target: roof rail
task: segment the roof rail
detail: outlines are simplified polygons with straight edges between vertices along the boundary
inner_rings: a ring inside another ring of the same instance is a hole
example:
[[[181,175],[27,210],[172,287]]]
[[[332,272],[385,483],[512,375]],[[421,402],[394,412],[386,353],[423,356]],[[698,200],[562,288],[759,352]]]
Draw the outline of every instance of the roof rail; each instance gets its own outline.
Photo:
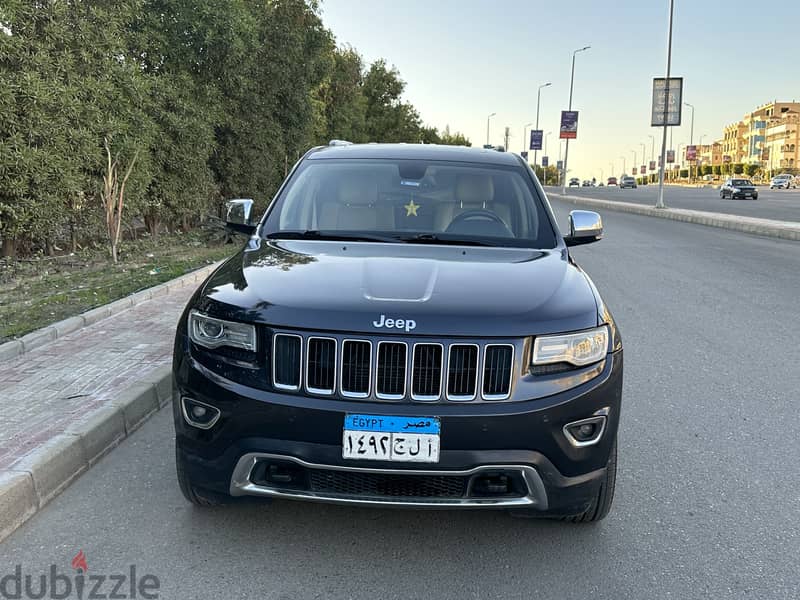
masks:
[[[343,140],[334,139],[329,141],[328,146],[348,146],[353,144],[352,142],[344,140]]]

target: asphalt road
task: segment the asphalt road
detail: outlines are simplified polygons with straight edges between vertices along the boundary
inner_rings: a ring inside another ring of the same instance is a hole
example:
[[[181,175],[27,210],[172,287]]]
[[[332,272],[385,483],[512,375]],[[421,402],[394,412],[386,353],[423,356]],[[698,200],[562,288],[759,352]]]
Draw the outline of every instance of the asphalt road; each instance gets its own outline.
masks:
[[[0,578],[20,563],[25,573],[43,573],[52,564],[69,574],[72,556],[83,549],[90,573],[128,573],[129,565],[160,578],[159,598],[260,598],[288,600],[309,598],[612,599],[797,598],[800,587],[800,469],[798,465],[797,406],[800,383],[800,321],[798,316],[800,244],[641,216],[609,212],[603,216],[608,237],[600,243],[575,249],[573,253],[592,276],[620,322],[626,350],[626,381],[620,439],[620,470],[614,509],[602,524],[583,526],[513,518],[494,512],[409,512],[281,502],[204,510],[192,507],[181,498],[174,477],[171,413],[162,411],[0,546]],[[566,223],[566,208],[554,202],[561,223]]]
[[[689,209],[779,220],[800,222],[800,189],[782,190],[771,190],[760,186],[758,200],[742,200],[720,199],[718,186],[714,188],[708,187],[695,188],[676,186],[665,186],[665,203],[668,207]],[[616,187],[576,187],[568,188],[568,194],[608,200],[637,203],[652,206],[656,204],[658,193],[658,185],[649,185],[631,189],[620,189]],[[559,194],[562,189],[548,186],[548,195]]]

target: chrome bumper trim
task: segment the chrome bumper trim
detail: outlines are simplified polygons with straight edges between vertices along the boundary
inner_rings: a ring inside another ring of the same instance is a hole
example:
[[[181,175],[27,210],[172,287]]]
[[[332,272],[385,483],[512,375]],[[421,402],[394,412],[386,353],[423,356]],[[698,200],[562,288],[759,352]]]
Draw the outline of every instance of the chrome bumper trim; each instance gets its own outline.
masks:
[[[532,507],[545,511],[548,505],[546,491],[542,480],[535,468],[525,465],[485,465],[466,470],[381,469],[315,464],[291,456],[261,453],[247,453],[240,458],[232,474],[229,492],[233,496],[243,496],[250,495],[350,505],[385,507],[444,508],[509,508]],[[460,476],[470,476],[484,471],[503,470],[520,472],[529,490],[526,496],[510,498],[462,498],[424,499],[417,501],[387,498],[383,499],[324,494],[303,490],[286,490],[253,484],[250,480],[251,473],[258,460],[269,459],[290,461],[309,469],[345,471],[380,474]]]

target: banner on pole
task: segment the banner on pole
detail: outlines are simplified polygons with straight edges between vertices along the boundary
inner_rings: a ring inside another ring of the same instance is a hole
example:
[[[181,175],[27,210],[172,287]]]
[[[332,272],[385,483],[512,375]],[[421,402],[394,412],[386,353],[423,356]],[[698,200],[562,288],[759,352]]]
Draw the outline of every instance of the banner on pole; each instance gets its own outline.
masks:
[[[542,150],[543,130],[530,130],[530,141],[529,150]]]
[[[677,77],[675,78],[670,78],[668,83],[666,78],[653,78],[653,85],[652,104],[651,117],[651,126],[678,126],[681,124],[682,104],[682,95],[683,77]]]
[[[577,139],[578,115],[578,111],[561,111],[561,122],[559,135],[560,139]]]
[[[545,168],[549,166],[549,157],[547,156],[542,156],[541,163],[542,161],[542,167],[546,167]]]
[[[671,164],[675,162],[675,151],[673,150],[667,150],[667,155],[666,159],[668,164]]]

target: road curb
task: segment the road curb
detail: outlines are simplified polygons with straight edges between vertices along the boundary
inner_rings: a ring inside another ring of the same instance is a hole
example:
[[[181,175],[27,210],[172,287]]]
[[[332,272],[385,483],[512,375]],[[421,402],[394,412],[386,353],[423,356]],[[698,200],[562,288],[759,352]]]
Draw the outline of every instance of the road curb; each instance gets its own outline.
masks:
[[[136,430],[162,407],[166,405],[171,397],[172,376],[171,365],[162,365],[146,376],[137,384],[121,393],[119,397],[97,411],[87,420],[70,428],[40,446],[9,468],[0,470],[0,542],[8,536],[62,491],[76,478],[96,463],[107,453]]]
[[[22,337],[5,343],[0,344],[0,361],[8,360],[14,358],[62,337],[156,297],[168,294],[171,290],[181,288],[188,284],[197,283],[206,278],[222,262],[217,262],[187,273],[180,277],[140,291],[112,302],[89,310],[79,315],[68,318],[29,333]]]
[[[552,194],[553,198],[584,207],[604,209],[697,224],[775,238],[800,241],[800,223],[748,217],[718,213],[673,208],[657,209],[651,206],[639,204],[596,199],[569,195]]]

